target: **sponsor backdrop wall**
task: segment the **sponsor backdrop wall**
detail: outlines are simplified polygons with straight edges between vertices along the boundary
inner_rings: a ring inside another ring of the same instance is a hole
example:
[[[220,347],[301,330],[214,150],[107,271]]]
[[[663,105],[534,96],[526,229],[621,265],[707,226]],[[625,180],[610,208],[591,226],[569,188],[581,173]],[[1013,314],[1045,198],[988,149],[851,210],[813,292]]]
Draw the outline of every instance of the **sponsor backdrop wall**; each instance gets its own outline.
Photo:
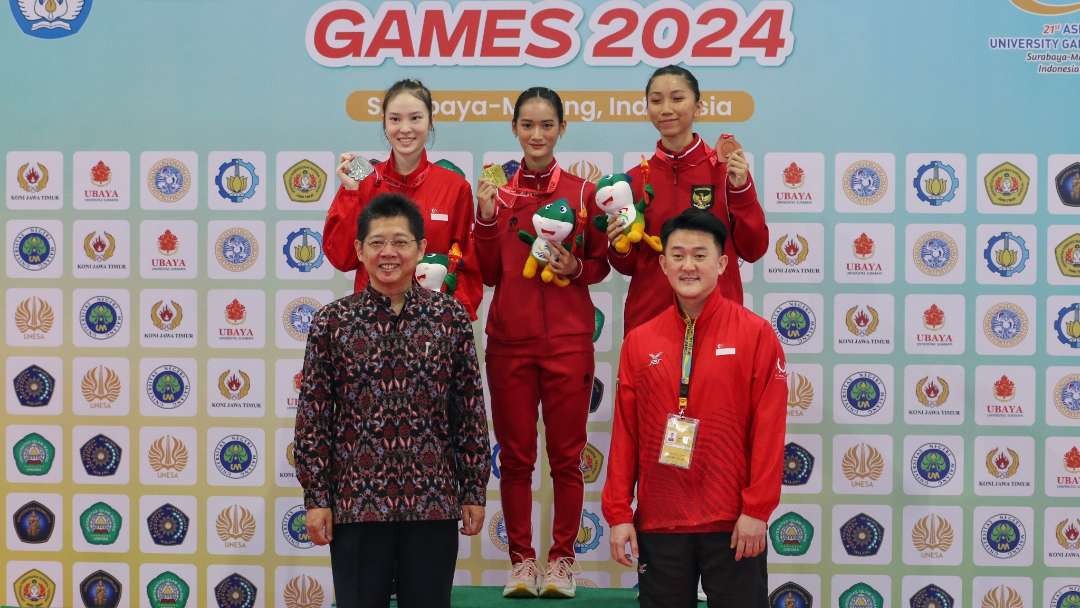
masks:
[[[401,77],[419,77],[436,91],[438,107],[431,159],[451,159],[473,181],[483,165],[519,157],[507,113],[517,91],[538,83],[561,90],[568,101],[569,127],[557,150],[564,168],[590,179],[631,166],[652,149],[656,133],[643,117],[642,88],[653,66],[683,61],[701,78],[705,108],[698,128],[708,141],[730,131],[747,147],[773,242],[760,262],[742,266],[749,308],[772,321],[789,354],[790,401],[784,499],[769,529],[775,605],[1064,607],[1080,605],[1080,165],[1074,111],[1080,66],[1080,7],[1023,0],[880,3],[632,2],[326,3],[71,1],[55,4],[10,0],[11,14],[0,15],[3,266],[3,517],[0,603],[30,606],[122,605],[329,606],[333,595],[327,552],[308,543],[290,449],[305,328],[315,308],[349,292],[352,279],[332,270],[321,251],[322,220],[335,190],[334,159],[345,150],[383,159],[386,148],[375,111],[380,90]],[[611,563],[600,507],[626,281],[614,273],[592,291],[608,322],[595,346],[602,395],[594,404],[583,462],[587,490],[577,547],[584,585],[633,586],[636,575]],[[507,564],[495,458],[485,533],[461,543],[458,584],[501,585]],[[550,537],[550,485],[543,457],[534,478],[536,538]]]

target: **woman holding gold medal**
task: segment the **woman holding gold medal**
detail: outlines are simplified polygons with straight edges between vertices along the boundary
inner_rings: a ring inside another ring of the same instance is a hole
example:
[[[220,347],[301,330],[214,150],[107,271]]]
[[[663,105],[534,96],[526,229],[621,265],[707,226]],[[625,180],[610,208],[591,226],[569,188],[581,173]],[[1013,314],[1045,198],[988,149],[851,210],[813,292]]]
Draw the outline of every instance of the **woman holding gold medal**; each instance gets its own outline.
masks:
[[[737,258],[753,263],[768,250],[768,230],[744,153],[736,140],[729,135],[721,135],[714,150],[694,130],[694,120],[699,115],[701,106],[698,81],[691,72],[679,66],[669,65],[655,70],[646,85],[647,115],[660,136],[654,155],[641,165],[630,169],[631,185],[637,198],[644,196],[644,185],[652,185],[653,195],[647,198],[645,233],[657,234],[665,222],[690,207],[708,210],[723,222],[729,236],[724,253],[731,260],[721,277],[717,287],[723,296],[742,304],[743,293]],[[673,294],[658,264],[659,253],[642,242],[621,254],[613,247],[609,249],[609,260],[613,268],[631,278],[624,310],[624,333],[652,318],[672,304]],[[608,237],[614,242],[625,227],[612,221],[608,227]]]
[[[587,226],[600,212],[594,202],[595,186],[561,169],[553,154],[556,143],[567,127],[559,94],[542,86],[525,90],[516,100],[511,127],[525,155],[519,167],[508,179],[500,165],[486,166],[477,189],[478,207],[473,231],[483,282],[495,289],[487,320],[486,369],[495,435],[500,447],[501,472],[500,489],[512,567],[503,595],[507,597],[574,597],[576,587],[574,579],[574,540],[579,530],[584,489],[579,459],[587,441],[586,425],[594,371],[594,309],[588,286],[604,279],[609,270],[604,236]],[[542,410],[545,427],[545,441],[554,487],[553,543],[546,562],[538,566],[532,541],[531,516],[531,478],[537,455],[537,420]]]
[[[326,256],[337,269],[345,272],[356,269],[354,291],[360,292],[367,285],[367,274],[359,262],[355,243],[358,217],[371,199],[384,192],[399,192],[415,202],[423,215],[428,254],[418,268],[418,276],[426,286],[453,294],[465,307],[474,320],[482,297],[482,286],[470,236],[473,220],[472,190],[460,170],[447,161],[429,162],[425,148],[429,134],[433,132],[431,92],[420,82],[411,78],[395,82],[385,93],[382,103],[384,133],[392,148],[388,160],[374,166],[352,153],[342,153],[337,171],[341,185],[330,207],[323,231],[323,246]],[[407,255],[415,251],[416,243],[391,242],[374,244],[391,248],[396,253]],[[431,282],[420,276],[424,271],[436,276]]]

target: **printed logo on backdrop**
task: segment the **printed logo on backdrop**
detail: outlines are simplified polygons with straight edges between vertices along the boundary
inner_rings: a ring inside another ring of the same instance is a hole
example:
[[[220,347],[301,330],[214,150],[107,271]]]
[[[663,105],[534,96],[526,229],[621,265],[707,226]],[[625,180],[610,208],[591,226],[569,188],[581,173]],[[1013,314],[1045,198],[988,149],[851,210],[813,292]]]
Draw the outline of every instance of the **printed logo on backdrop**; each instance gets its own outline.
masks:
[[[15,597],[21,608],[47,608],[52,605],[56,589],[55,583],[44,573],[36,569],[32,569],[19,576],[14,582]]]
[[[1080,420],[1080,373],[1072,373],[1064,376],[1054,385],[1052,395],[1053,402],[1057,410],[1065,417],[1072,420]]]
[[[119,202],[119,191],[113,188],[109,188],[112,182],[113,172],[111,167],[102,160],[98,160],[89,170],[89,174],[90,184],[95,188],[84,190],[83,198],[99,202]]]
[[[979,400],[980,413],[988,420],[999,421],[998,425],[1010,421],[1020,421],[1027,416],[1025,404],[1019,400],[1022,392],[1017,390],[1017,378],[1006,373],[1002,373],[998,378],[991,376],[989,380],[983,380],[990,385],[990,392],[991,398],[983,398]]]
[[[171,503],[166,503],[153,511],[147,518],[148,531],[154,544],[162,546],[176,546],[183,543],[189,530],[190,520],[187,514]]]
[[[884,604],[882,595],[875,589],[866,583],[860,582],[847,589],[840,594],[839,602],[840,608],[883,608]]]
[[[815,392],[814,386],[808,377],[798,373],[789,373],[787,380],[788,385],[787,408],[787,414],[789,418],[795,418],[804,416],[813,403]]]
[[[223,411],[228,410],[261,409],[262,405],[258,400],[246,400],[253,386],[251,376],[243,369],[225,369],[217,376],[216,389],[217,393],[223,400],[214,400],[212,395],[209,405],[210,409]]]
[[[119,604],[122,594],[122,586],[119,580],[111,574],[103,570],[97,570],[83,579],[79,586],[80,596],[85,606],[93,606],[97,608],[116,608]]]
[[[150,271],[155,274],[173,274],[188,273],[189,267],[194,270],[194,261],[189,261],[188,257],[181,253],[181,246],[185,244],[182,238],[167,227],[154,237],[157,255],[150,257]],[[147,276],[145,272],[143,276]]]
[[[1010,302],[1004,302],[993,305],[984,315],[982,325],[984,336],[995,346],[1002,348],[1012,348],[1021,343],[1027,336],[1030,326],[1027,315],[1021,307]]]
[[[949,483],[955,474],[959,464],[950,447],[942,443],[931,442],[919,446],[912,455],[910,462],[910,470],[914,479],[920,484],[930,488],[939,488]]]
[[[873,446],[866,443],[860,443],[847,449],[842,457],[841,469],[845,478],[851,483],[852,487],[870,487],[880,479],[885,469],[885,460],[881,452]]]
[[[215,527],[218,538],[223,542],[226,548],[245,549],[254,538],[257,531],[257,520],[250,510],[238,504],[234,504],[223,509],[216,517]]]
[[[1060,462],[1066,474],[1059,474],[1055,476],[1056,488],[1059,490],[1073,490],[1080,489],[1080,448],[1073,444],[1062,456]],[[1051,466],[1048,461],[1047,467],[1049,470]]]
[[[322,196],[327,182],[327,173],[317,164],[307,159],[303,159],[289,167],[283,174],[284,187],[289,199],[296,203],[317,203]]]
[[[880,549],[884,538],[885,530],[883,526],[872,517],[864,513],[860,513],[847,520],[840,528],[840,538],[845,552],[849,555],[857,557],[863,557],[876,555]]]
[[[859,160],[852,163],[845,169],[842,180],[842,189],[848,200],[857,205],[867,207],[877,204],[884,196],[888,188],[888,177],[884,168],[876,162],[869,160]]]
[[[306,575],[300,575],[290,579],[285,585],[282,594],[285,604],[285,608],[312,608],[324,606],[326,601],[324,589],[317,579]]]
[[[917,520],[911,529],[911,537],[912,545],[923,559],[941,559],[944,555],[953,545],[955,532],[948,519],[940,515],[931,513]]]
[[[916,592],[909,600],[909,605],[913,608],[941,608],[952,607],[956,605],[953,597],[941,588],[933,584],[929,584]]]
[[[502,510],[498,510],[492,517],[488,525],[488,539],[496,549],[506,553],[509,549],[509,542],[507,533],[505,519]],[[575,542],[575,550],[576,548],[576,540]]]
[[[83,243],[83,251],[87,259],[94,263],[99,264],[108,260],[115,254],[116,246],[116,237],[106,231],[99,232],[95,231],[91,231],[84,236]],[[92,267],[84,264],[76,267],[79,269],[84,269]]]
[[[231,434],[222,438],[214,448],[214,461],[216,469],[220,474],[229,479],[241,479],[247,477],[254,471],[259,459],[255,444],[246,436],[238,434]]]
[[[1049,600],[1049,606],[1052,608],[1073,608],[1080,605],[1080,585],[1071,584],[1059,588]]]
[[[298,297],[287,303],[281,319],[282,325],[290,337],[298,341],[305,341],[315,314],[322,305],[318,300],[308,297]]]
[[[54,261],[56,254],[56,242],[52,234],[43,227],[31,226],[22,230],[15,235],[12,246],[12,253],[17,264],[28,271],[35,272],[45,269]]]
[[[1022,522],[1014,516],[1009,514],[997,514],[987,519],[982,525],[980,532],[981,545],[988,555],[998,559],[1011,559],[1022,551],[1026,543],[1026,530]]]
[[[232,227],[219,234],[215,242],[214,250],[216,259],[222,268],[230,272],[243,272],[254,266],[258,259],[259,253],[259,244],[254,234],[245,228],[239,227]]]
[[[1025,270],[1030,254],[1023,237],[1008,231],[1004,231],[989,238],[983,253],[983,257],[988,269],[996,275],[1007,278],[1017,275]]]
[[[220,197],[232,203],[241,203],[253,197],[260,182],[260,179],[253,164],[240,158],[233,158],[219,165],[214,181]]]
[[[289,267],[303,273],[307,273],[322,266],[325,258],[322,243],[322,234],[307,227],[303,227],[290,233],[286,237],[282,252]]]
[[[813,471],[815,457],[805,448],[794,442],[788,442],[784,448],[784,466],[782,483],[786,486],[799,486],[807,484]]]
[[[1080,519],[1073,517],[1058,521],[1054,527],[1054,539],[1057,544],[1057,550],[1052,549],[1048,551],[1048,557],[1059,559],[1074,559],[1080,557]]]
[[[575,539],[574,546],[575,553],[579,555],[587,554],[597,550],[601,544],[601,539],[604,535],[604,531],[599,515],[583,508],[581,518],[581,522],[578,533]]]
[[[955,198],[960,185],[954,166],[939,160],[934,160],[917,168],[913,181],[913,185],[917,198],[933,207],[942,206]]]
[[[1055,177],[1054,181],[1055,189],[1059,199],[1065,206],[1075,208],[1080,206],[1080,162],[1074,162],[1061,170]]]
[[[771,321],[782,343],[789,346],[796,346],[804,344],[811,339],[816,329],[816,317],[809,305],[797,300],[790,300],[780,304],[773,313]]]
[[[148,376],[145,387],[146,394],[151,403],[164,410],[176,409],[185,403],[191,391],[191,383],[187,374],[183,368],[172,365],[161,365],[152,370]]]
[[[941,277],[954,269],[960,256],[956,241],[946,233],[939,231],[932,231],[922,235],[916,239],[912,252],[914,262],[917,269],[924,274],[933,277]]]
[[[23,475],[30,476],[43,476],[49,473],[55,460],[56,451],[55,447],[48,439],[37,433],[32,432],[19,439],[13,447],[13,454],[17,470]]]
[[[32,296],[21,301],[17,306],[14,313],[15,326],[26,341],[38,341],[45,340],[53,328],[55,317],[52,305],[45,299],[36,296]]]
[[[74,35],[80,30],[89,16],[94,0],[10,0],[11,11],[16,22],[25,34],[33,37],[45,39],[55,39]]]
[[[18,373],[12,381],[16,397],[20,405],[24,407],[43,407],[48,405],[51,400],[56,387],[55,378],[44,369],[36,365],[31,365]]]
[[[146,587],[146,591],[152,608],[163,608],[167,607],[184,608],[190,595],[190,588],[187,582],[171,571],[165,571],[150,580]]]
[[[16,535],[20,542],[28,544],[42,544],[47,542],[51,537],[55,528],[55,514],[46,506],[36,501],[31,501],[15,510],[13,517],[13,523]]]
[[[187,466],[189,458],[189,452],[184,442],[180,439],[171,435],[165,435],[153,441],[150,446],[147,455],[148,462],[158,479],[177,479]]]
[[[991,203],[996,206],[1012,207],[1021,205],[1026,197],[1030,182],[1029,176],[1019,167],[1010,162],[1004,162],[991,169],[983,178],[985,190]]]
[[[257,595],[258,589],[251,581],[238,573],[233,572],[214,585],[214,597],[219,606],[225,608],[253,608]]]
[[[105,502],[96,502],[81,513],[79,519],[81,533],[88,544],[99,546],[112,545],[118,539],[123,523],[123,519],[119,512]]]
[[[769,537],[774,551],[780,556],[801,556],[807,553],[812,543],[815,531],[812,523],[796,512],[788,512],[776,519],[769,527]]]
[[[986,592],[980,604],[981,608],[1025,608],[1023,597],[1020,592],[1013,588],[1006,585],[1000,585]]]
[[[938,346],[951,347],[956,343],[953,334],[944,330],[946,323],[946,312],[935,302],[922,312],[922,327],[927,331],[914,335],[915,346],[925,348],[931,348]]]
[[[843,382],[840,388],[840,395],[841,401],[846,410],[852,414],[864,418],[871,417],[883,408],[886,403],[887,395],[885,384],[881,377],[869,371],[859,371],[848,376]]]
[[[15,194],[11,196],[12,200],[27,201],[60,201],[59,195],[42,193],[47,189],[50,179],[49,167],[46,163],[38,161],[32,161],[20,165],[16,172],[16,180],[20,188],[25,194]]]
[[[163,203],[174,203],[185,197],[191,189],[192,179],[190,171],[185,163],[175,158],[164,158],[156,162],[149,170],[147,176],[147,183],[148,189],[152,196]]]
[[[813,597],[805,588],[794,582],[788,581],[776,588],[769,596],[769,608],[812,608],[813,604]]]
[[[1056,245],[1055,250],[1055,259],[1059,272],[1065,277],[1072,278],[1076,278],[1080,277],[1080,233],[1073,233],[1065,238]]]
[[[580,468],[585,483],[595,483],[599,478],[603,470],[604,456],[600,449],[599,449],[590,442],[587,443],[581,454]]]
[[[83,468],[88,475],[94,477],[107,477],[115,475],[120,466],[122,455],[122,449],[114,440],[103,434],[97,434],[81,446],[79,453]]]
[[[302,505],[296,505],[287,510],[282,519],[280,528],[283,538],[292,546],[299,549],[309,549],[315,545],[308,534],[306,527],[306,508]]]
[[[1061,344],[1073,349],[1080,349],[1080,302],[1075,302],[1059,309],[1056,315],[1053,326],[1057,339]]]
[[[86,335],[95,340],[106,340],[116,335],[123,325],[124,319],[123,311],[117,301],[107,296],[94,296],[82,303],[79,314],[80,325]]]
[[[858,261],[847,263],[846,270],[850,273],[854,274],[877,275],[883,274],[883,270],[882,265],[878,262],[868,261],[875,256],[876,245],[875,241],[868,236],[866,232],[862,232],[851,244],[853,255]]]

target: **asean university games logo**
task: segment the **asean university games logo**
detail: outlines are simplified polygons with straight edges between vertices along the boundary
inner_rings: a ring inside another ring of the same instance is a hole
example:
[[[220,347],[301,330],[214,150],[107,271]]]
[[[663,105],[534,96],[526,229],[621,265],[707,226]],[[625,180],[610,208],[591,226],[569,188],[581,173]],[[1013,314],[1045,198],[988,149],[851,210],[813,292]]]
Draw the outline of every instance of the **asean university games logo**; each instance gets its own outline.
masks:
[[[93,0],[10,0],[10,5],[15,21],[25,34],[42,39],[52,39],[65,37],[77,33],[89,16]]]

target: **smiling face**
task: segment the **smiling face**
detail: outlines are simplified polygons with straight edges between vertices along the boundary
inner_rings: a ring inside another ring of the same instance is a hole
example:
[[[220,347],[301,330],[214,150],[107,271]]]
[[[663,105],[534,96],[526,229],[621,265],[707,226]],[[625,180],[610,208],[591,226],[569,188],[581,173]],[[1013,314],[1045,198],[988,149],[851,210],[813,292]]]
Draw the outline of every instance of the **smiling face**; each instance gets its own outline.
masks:
[[[355,241],[358,258],[367,272],[372,286],[381,293],[386,294],[400,293],[406,290],[412,282],[417,265],[423,257],[427,242],[422,238],[418,242],[410,230],[407,218],[403,216],[388,217],[372,219],[368,234],[363,242]]]
[[[431,127],[431,118],[424,103],[418,98],[406,91],[401,91],[392,98],[387,104],[384,116],[384,129],[396,156],[401,157],[409,157],[419,154],[426,144],[427,137]]]
[[[565,199],[559,199],[540,208],[533,216],[533,224],[539,238],[549,241],[562,242],[570,235],[575,226],[575,217],[574,212]]]
[[[684,310],[690,305],[700,305],[716,287],[719,277],[727,266],[727,255],[722,255],[713,236],[708,232],[678,229],[674,231],[668,236],[664,252],[660,257],[660,265]]]
[[[653,79],[652,83],[647,93],[647,116],[660,135],[666,146],[679,145],[680,147],[671,151],[676,152],[692,141],[692,131],[694,119],[700,111],[700,104],[695,100],[693,91],[685,78],[676,75],[664,74]]]
[[[554,150],[557,140],[565,131],[566,123],[559,121],[555,108],[547,100],[538,97],[525,102],[520,108],[517,120],[512,123],[512,129],[523,151],[527,166],[533,170],[541,170],[549,165],[554,156]]]

